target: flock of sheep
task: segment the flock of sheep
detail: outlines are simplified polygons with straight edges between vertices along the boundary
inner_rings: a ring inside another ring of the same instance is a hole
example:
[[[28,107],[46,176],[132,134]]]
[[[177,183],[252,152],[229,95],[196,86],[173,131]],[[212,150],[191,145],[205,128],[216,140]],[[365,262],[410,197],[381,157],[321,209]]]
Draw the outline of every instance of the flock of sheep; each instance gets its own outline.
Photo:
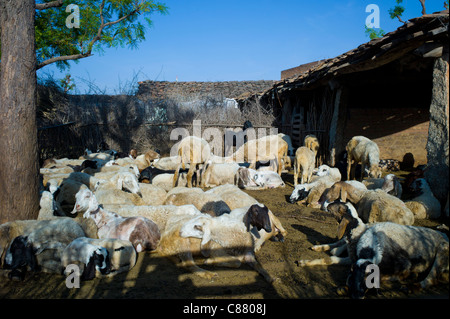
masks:
[[[36,220],[13,221],[0,225],[0,250],[2,267],[8,269],[8,278],[22,280],[28,270],[69,275],[69,264],[79,266],[81,279],[88,280],[103,276],[111,276],[131,269],[135,264],[139,253],[147,251],[156,252],[201,277],[212,280],[218,274],[201,268],[194,257],[200,255],[206,258],[205,264],[236,268],[246,262],[269,282],[276,280],[260,264],[255,255],[267,239],[283,241],[287,234],[280,221],[272,211],[242,190],[285,187],[280,173],[291,165],[292,145],[288,136],[279,133],[248,141],[229,157],[214,156],[207,142],[195,136],[186,137],[179,143],[177,156],[163,157],[151,150],[139,156],[134,149],[128,154],[121,154],[111,150],[86,151],[79,159],[49,159],[41,167],[42,186],[39,216]],[[379,148],[374,142],[362,136],[356,136],[349,141],[346,148],[348,165],[344,169],[325,165],[316,166],[319,142],[315,136],[306,136],[304,145],[297,149],[293,158],[295,188],[290,197],[290,202],[326,210],[338,220],[338,243],[312,246],[313,251],[331,250],[332,258],[297,261],[300,267],[335,263],[351,265],[346,292],[355,298],[364,297],[365,290],[364,279],[368,265],[377,265],[384,277],[401,279],[416,278],[425,272],[425,277],[420,282],[421,287],[428,287],[449,272],[449,241],[444,233],[427,228],[412,226],[415,219],[440,217],[441,207],[424,178],[415,179],[408,186],[416,196],[407,202],[402,201],[402,185],[392,173],[381,178]],[[360,181],[353,180],[357,163],[361,163]],[[257,166],[270,160],[271,166]],[[344,251],[348,251],[348,257],[339,257]],[[362,179],[367,170],[368,178]],[[349,177],[344,181],[342,175]]]

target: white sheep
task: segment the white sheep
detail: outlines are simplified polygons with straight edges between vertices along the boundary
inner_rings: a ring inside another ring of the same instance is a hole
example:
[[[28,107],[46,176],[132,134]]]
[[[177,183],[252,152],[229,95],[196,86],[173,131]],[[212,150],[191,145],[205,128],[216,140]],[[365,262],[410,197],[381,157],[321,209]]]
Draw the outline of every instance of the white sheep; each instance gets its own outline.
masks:
[[[272,282],[273,278],[265,271],[256,259],[254,252],[253,239],[243,223],[225,214],[219,217],[213,217],[202,214],[197,216],[177,216],[169,219],[166,229],[162,235],[160,245],[158,250],[160,254],[169,258],[178,264],[181,259],[181,265],[201,277],[207,279],[213,279],[218,274],[203,269],[196,265],[193,256],[201,254],[209,258],[204,262],[207,264],[216,264],[227,267],[237,268],[243,263],[247,263],[261,274],[268,282]]]
[[[64,269],[71,264],[76,264],[82,267],[81,271],[86,279],[91,279],[95,277],[107,276],[110,277],[122,272],[130,270],[136,264],[137,255],[135,250],[130,241],[112,238],[104,239],[96,239],[85,237],[80,237],[71,242],[64,250],[61,258],[62,266]],[[102,267],[95,267],[96,254],[104,256],[105,265]],[[87,269],[86,273],[83,269]]]
[[[259,203],[233,209],[228,215],[231,217],[243,222],[254,238],[254,249],[255,253],[259,251],[263,244],[269,239],[276,241],[284,242],[287,232],[282,225],[281,222],[265,205]]]
[[[240,167],[237,172],[238,186],[242,188],[251,190],[266,189],[281,187],[285,187],[285,184],[281,177],[277,172],[269,170],[261,170],[263,171],[255,170],[250,168]]]
[[[226,184],[237,184],[238,175],[238,171],[240,167],[238,163],[208,163],[202,174],[205,181],[204,186],[207,187],[212,187],[221,185]]]
[[[232,210],[243,207],[247,207],[253,204],[257,204],[259,203],[256,199],[240,189],[238,186],[229,184],[213,187],[209,190],[205,191],[205,193],[212,193],[218,195],[230,208]]]
[[[166,205],[174,205],[178,206],[191,204],[195,206],[198,210],[211,213],[213,215],[218,216],[225,213],[229,213],[231,210],[221,197],[213,193],[199,192],[187,192],[185,191],[172,194],[168,194],[164,203]]]
[[[164,170],[175,170],[181,162],[181,157],[177,155],[176,156],[166,157],[155,159],[152,164],[153,167]],[[190,165],[186,164],[185,164],[187,168]]]
[[[294,186],[297,186],[299,173],[301,178],[301,184],[308,183],[310,182],[312,174],[314,169],[315,163],[315,153],[306,146],[302,146],[297,149],[295,154],[294,165]]]
[[[408,226],[390,222],[382,222],[367,226],[359,217],[356,211],[350,203],[331,203],[328,207],[339,223],[338,232],[338,239],[345,236],[349,257],[345,263],[351,263],[352,267],[347,280],[348,289],[352,298],[363,298],[366,290],[365,282],[366,268],[370,265],[375,265],[379,267],[379,273],[383,275],[381,279],[398,280],[411,279],[420,280],[420,287],[425,288],[435,284],[441,275],[448,274],[449,266],[449,243],[448,238],[445,234],[426,227]],[[427,274],[423,280],[418,278],[423,278],[422,274]],[[301,265],[308,265],[304,261]]]
[[[142,201],[147,205],[162,205],[165,200],[167,193],[163,188],[156,185],[143,183],[139,183],[140,193],[141,191],[142,197]]]
[[[290,196],[289,202],[293,203],[306,204],[307,206],[316,208],[320,208],[321,204],[320,205],[321,198],[325,191],[329,188],[336,182],[341,180],[341,175],[339,169],[330,167],[326,165],[321,165],[318,169],[315,176],[311,179],[311,183],[301,184],[297,185],[294,189]]]
[[[82,280],[90,280],[96,277],[98,273],[102,275],[106,275],[110,273],[111,269],[109,252],[103,247],[89,240],[85,237],[81,237],[74,240],[66,246],[62,253],[61,260],[61,265],[65,270],[68,265],[74,264],[80,267],[81,277]],[[70,273],[65,272],[66,276]]]
[[[416,196],[410,200],[406,201],[405,204],[414,214],[415,218],[420,219],[436,219],[440,217],[441,213],[441,205],[432,192],[430,187],[427,181],[423,178],[419,178],[414,181],[411,185],[413,191]]]
[[[324,202],[329,203],[339,199],[344,202],[348,201],[357,206],[358,214],[363,221],[367,223],[384,222],[388,221],[406,225],[412,225],[414,222],[414,215],[405,203],[398,198],[388,194],[384,191],[380,189],[372,190],[366,190],[357,188],[345,182],[335,182],[325,195]]]
[[[298,266],[306,266],[329,265],[335,264],[346,265],[350,265],[352,261],[351,256],[360,237],[362,233],[369,227],[359,219],[357,211],[351,203],[333,202],[333,203],[325,205],[325,210],[331,213],[340,223],[340,224],[337,230],[337,235],[338,241],[330,244],[315,245],[310,248],[314,251],[330,251],[332,255],[331,257],[311,260],[301,260],[297,261]],[[358,223],[350,228],[346,228],[350,219],[343,219],[343,215],[350,213]],[[347,257],[338,257],[345,251],[347,251],[348,255]]]
[[[379,166],[380,156],[380,152],[378,147],[376,143],[367,138],[363,136],[355,136],[348,142],[346,146],[348,164],[347,162],[347,172],[348,180],[355,179],[355,171],[357,163],[361,163],[361,172],[360,181],[362,181],[366,166],[369,170],[369,177],[377,178],[381,177],[382,172]]]

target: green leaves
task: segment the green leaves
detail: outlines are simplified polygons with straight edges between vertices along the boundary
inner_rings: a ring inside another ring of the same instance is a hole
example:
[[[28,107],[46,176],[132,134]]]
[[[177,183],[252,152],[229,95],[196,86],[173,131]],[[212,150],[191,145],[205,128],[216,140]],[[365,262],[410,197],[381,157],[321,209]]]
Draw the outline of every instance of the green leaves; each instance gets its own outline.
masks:
[[[378,30],[374,28],[368,28],[366,25],[365,27],[365,34],[372,40],[378,38],[383,37],[385,34],[384,30],[380,29]]]
[[[39,68],[48,62],[55,62],[61,70],[69,67],[68,61],[88,56],[93,52],[101,53],[104,48],[117,47],[137,48],[140,42],[145,40],[145,32],[151,24],[151,15],[155,13],[167,14],[167,7],[163,4],[150,0],[65,0],[62,6],[43,10],[37,10],[35,26],[36,38],[36,51]],[[79,6],[80,20],[80,28],[67,28],[65,19],[71,14],[64,10],[70,3]],[[52,0],[46,0],[43,2],[49,2]]]

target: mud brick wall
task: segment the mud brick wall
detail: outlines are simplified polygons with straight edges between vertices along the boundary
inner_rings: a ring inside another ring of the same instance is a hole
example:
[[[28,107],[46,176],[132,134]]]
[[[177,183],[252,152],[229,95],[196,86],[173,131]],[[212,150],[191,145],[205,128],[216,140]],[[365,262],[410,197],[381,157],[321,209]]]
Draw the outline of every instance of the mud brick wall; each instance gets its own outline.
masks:
[[[138,82],[139,86],[137,96],[159,100],[160,100],[182,96],[187,98],[191,97],[196,98],[212,97],[231,98],[236,98],[244,93],[253,92],[259,92],[267,89],[273,86],[276,81],[268,80],[261,80],[259,81],[235,81],[213,82],[180,82],[158,81],[146,81]]]
[[[380,149],[380,159],[395,159],[403,161],[405,154],[412,153],[414,157],[414,166],[427,163],[427,153],[426,148],[428,136],[429,120],[429,111],[425,109],[413,108],[379,108],[375,109],[353,108],[347,111],[346,127],[344,130],[344,141],[350,140],[353,136],[360,135],[366,136],[376,142]]]

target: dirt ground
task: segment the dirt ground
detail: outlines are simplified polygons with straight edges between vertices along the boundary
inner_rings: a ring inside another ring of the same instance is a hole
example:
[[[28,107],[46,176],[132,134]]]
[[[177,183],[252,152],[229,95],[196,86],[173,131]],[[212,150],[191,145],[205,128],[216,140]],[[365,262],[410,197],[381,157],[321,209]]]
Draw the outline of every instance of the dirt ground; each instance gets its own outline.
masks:
[[[288,182],[285,188],[247,192],[258,200],[267,205],[280,220],[288,233],[283,243],[267,241],[256,257],[267,271],[278,280],[272,284],[267,283],[257,272],[245,265],[236,270],[211,266],[203,268],[217,272],[219,276],[211,281],[204,279],[175,266],[169,259],[159,257],[157,253],[140,253],[135,267],[126,273],[119,274],[111,278],[104,278],[81,282],[81,287],[69,289],[65,284],[65,278],[61,275],[38,273],[29,273],[23,282],[10,281],[8,278],[0,276],[0,298],[131,298],[172,299],[213,298],[282,299],[301,298],[348,298],[337,295],[336,288],[344,284],[350,267],[336,265],[332,266],[298,267],[296,261],[300,259],[314,259],[328,256],[327,252],[315,252],[310,249],[312,245],[333,242],[336,237],[337,222],[325,212],[289,203],[288,199],[292,191],[292,174],[284,174],[283,179]],[[382,287],[378,294],[370,290],[366,298],[449,298],[449,286],[448,282],[420,292],[412,292],[402,287]],[[441,222],[428,221],[420,223],[422,226],[435,227]]]

